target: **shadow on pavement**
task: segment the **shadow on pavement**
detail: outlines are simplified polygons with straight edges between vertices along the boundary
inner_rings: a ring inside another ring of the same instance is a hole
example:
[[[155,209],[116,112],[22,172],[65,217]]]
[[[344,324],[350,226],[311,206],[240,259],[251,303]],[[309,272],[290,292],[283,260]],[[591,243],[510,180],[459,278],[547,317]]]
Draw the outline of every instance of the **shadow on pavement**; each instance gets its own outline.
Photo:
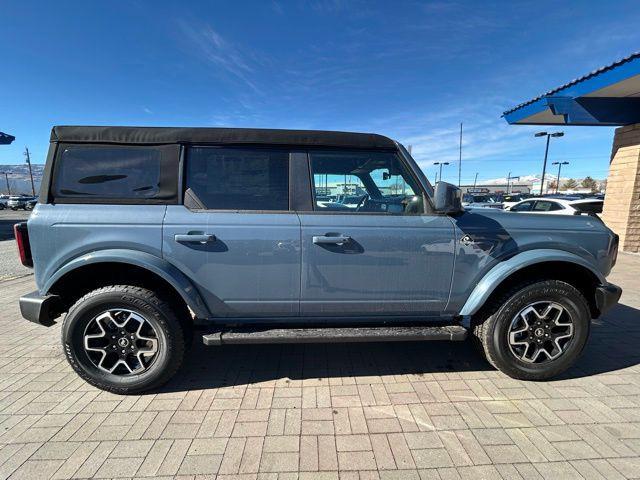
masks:
[[[406,343],[384,342],[380,343],[271,345],[231,345],[216,347],[204,347],[197,332],[191,350],[186,359],[184,367],[161,391],[179,391],[249,385],[281,379],[322,379],[340,377],[360,377],[390,375],[463,372],[479,372],[493,369],[476,353],[470,342],[410,342]],[[593,322],[590,340],[582,356],[574,367],[557,379],[577,378],[615,371],[640,364],[640,310],[624,305],[617,305],[602,319]]]
[[[10,219],[2,219],[0,222],[0,241],[14,239],[13,227],[15,224],[20,222],[20,220],[14,219],[8,220]]]
[[[421,374],[437,372],[453,372],[486,370],[491,367],[476,353],[468,342],[392,342],[332,344],[246,345],[229,345],[217,347],[205,347],[196,333],[191,351],[182,370],[161,391],[178,391],[196,389],[217,388],[227,386],[240,386],[281,379],[324,379],[338,377],[362,377],[388,375]]]
[[[603,318],[592,322],[591,335],[582,356],[578,361],[576,365],[559,377],[559,379],[577,378],[615,371],[640,364],[640,310],[623,304],[618,304],[608,312]]]

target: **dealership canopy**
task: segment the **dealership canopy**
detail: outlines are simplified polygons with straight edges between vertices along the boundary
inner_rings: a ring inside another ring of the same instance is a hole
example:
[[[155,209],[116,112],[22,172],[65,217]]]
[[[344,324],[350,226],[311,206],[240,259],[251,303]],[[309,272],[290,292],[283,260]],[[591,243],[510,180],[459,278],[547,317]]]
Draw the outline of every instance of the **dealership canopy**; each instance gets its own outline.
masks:
[[[572,81],[504,112],[503,116],[509,124],[535,125],[568,125],[619,126],[640,123],[640,51]]]
[[[0,133],[0,145],[8,145],[12,143],[15,139],[15,137],[11,135],[1,132]]]

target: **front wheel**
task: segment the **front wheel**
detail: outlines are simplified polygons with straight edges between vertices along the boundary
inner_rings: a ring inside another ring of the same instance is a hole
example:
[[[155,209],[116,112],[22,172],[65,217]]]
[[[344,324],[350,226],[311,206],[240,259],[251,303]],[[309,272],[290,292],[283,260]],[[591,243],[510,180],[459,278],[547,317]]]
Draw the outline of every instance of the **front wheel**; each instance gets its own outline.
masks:
[[[172,307],[155,293],[147,289],[124,285],[113,285],[94,290],[85,295],[70,308],[62,327],[62,341],[67,359],[76,372],[87,382],[101,389],[122,394],[137,393],[159,387],[171,378],[179,368],[183,358],[185,342],[183,328]]]
[[[489,317],[475,326],[474,332],[488,361],[494,366],[511,377],[524,380],[545,380],[561,373],[574,364],[584,348],[589,334],[591,317],[588,303],[582,294],[573,286],[559,280],[545,280],[515,288],[488,307]]]

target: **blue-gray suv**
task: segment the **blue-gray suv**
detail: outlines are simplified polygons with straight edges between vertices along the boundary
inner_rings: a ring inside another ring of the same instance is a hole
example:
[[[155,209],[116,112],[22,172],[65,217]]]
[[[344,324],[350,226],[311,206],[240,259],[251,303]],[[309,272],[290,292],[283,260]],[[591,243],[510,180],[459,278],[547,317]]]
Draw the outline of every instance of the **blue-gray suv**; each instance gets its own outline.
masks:
[[[514,378],[537,381],[557,375],[575,362],[587,341],[591,322],[619,300],[621,289],[604,280],[617,260],[618,238],[595,216],[539,216],[485,209],[463,210],[460,189],[442,181],[433,187],[401,144],[381,135],[323,131],[211,128],[53,127],[39,201],[28,221],[14,227],[22,262],[34,267],[38,290],[19,299],[23,317],[48,327],[63,314],[62,341],[67,360],[81,377],[99,388],[124,394],[157,388],[177,372],[196,326],[206,345],[253,343],[449,340],[464,341],[468,332],[491,364]]]

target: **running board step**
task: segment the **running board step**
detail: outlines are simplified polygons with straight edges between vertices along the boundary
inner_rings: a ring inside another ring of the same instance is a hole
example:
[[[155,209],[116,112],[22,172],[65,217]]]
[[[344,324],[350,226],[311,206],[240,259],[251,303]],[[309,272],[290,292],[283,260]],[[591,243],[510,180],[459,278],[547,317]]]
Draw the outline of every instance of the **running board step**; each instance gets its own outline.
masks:
[[[468,329],[457,325],[449,325],[447,326],[374,327],[304,328],[281,328],[273,329],[255,328],[231,329],[218,331],[203,336],[203,343],[208,346],[213,346],[227,344],[272,344],[295,343],[337,343],[383,341],[462,341],[466,339]]]

